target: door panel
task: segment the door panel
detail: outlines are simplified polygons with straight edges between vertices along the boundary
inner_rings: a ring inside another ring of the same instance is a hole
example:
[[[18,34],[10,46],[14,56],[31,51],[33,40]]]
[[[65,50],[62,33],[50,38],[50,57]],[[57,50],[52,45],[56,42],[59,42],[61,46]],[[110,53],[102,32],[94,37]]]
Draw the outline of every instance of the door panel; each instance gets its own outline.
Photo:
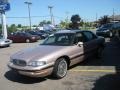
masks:
[[[86,41],[84,43],[84,49],[86,57],[93,55],[94,55],[98,47],[97,42],[97,38],[93,33],[89,31],[85,31],[84,33],[83,31],[84,37],[85,35]]]
[[[70,56],[71,62],[70,66],[71,65],[75,64],[84,60],[84,53],[83,46],[79,47],[81,46],[75,45],[73,46],[71,46],[71,48],[70,53],[71,51]]]

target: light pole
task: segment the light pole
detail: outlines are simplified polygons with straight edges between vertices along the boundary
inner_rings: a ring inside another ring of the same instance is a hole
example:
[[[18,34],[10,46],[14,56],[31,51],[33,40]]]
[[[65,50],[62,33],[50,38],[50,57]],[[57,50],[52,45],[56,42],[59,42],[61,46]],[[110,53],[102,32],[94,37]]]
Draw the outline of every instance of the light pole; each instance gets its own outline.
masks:
[[[69,16],[69,12],[67,10],[66,14],[66,18],[68,24]]]
[[[0,12],[2,17],[1,19],[2,25],[2,33],[4,38],[7,39],[7,26],[6,28],[7,23],[6,22],[6,18],[5,11],[1,11],[3,12]]]
[[[113,10],[113,22],[115,22],[115,16],[114,7]]]
[[[96,27],[98,24],[98,14],[96,12]]]
[[[53,11],[52,13],[53,6],[48,6],[49,11],[50,10],[51,22],[54,26],[54,22]]]
[[[31,29],[31,14],[30,5],[33,3],[29,2],[23,2],[28,5],[28,9],[29,17],[29,21],[30,31]]]

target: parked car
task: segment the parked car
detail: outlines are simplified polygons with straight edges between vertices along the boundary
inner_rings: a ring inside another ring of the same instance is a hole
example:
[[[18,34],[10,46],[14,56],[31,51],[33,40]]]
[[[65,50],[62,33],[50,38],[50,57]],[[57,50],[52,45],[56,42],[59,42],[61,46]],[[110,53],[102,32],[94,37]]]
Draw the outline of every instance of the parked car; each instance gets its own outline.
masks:
[[[110,23],[103,25],[98,29],[97,29],[96,33],[98,36],[111,37],[116,36],[117,33],[119,33],[120,27],[120,22],[116,22],[114,23]]]
[[[100,57],[104,48],[105,39],[103,37],[99,37],[90,31],[74,30],[61,30],[61,31],[54,33],[56,34],[51,35],[41,44],[36,47],[31,48],[20,51],[10,57],[10,62],[8,63],[8,67],[12,70],[19,73],[20,74],[25,75],[31,77],[41,77],[53,74],[52,75],[57,78],[63,78],[67,73],[67,69],[71,66],[80,62],[81,62],[86,59],[93,55]]]
[[[46,34],[36,31],[26,31],[29,33],[33,35],[37,35],[41,38],[39,39],[44,39],[48,36]]]
[[[107,24],[103,25],[97,29],[96,33],[98,36],[109,37],[113,37],[114,36],[114,32],[110,31],[113,29],[114,24],[112,23]]]
[[[12,40],[14,43],[22,43],[26,42],[27,43],[32,42],[36,42],[40,37],[36,35],[32,35],[28,33],[20,32],[16,32],[18,33],[14,33],[8,36],[8,39]]]
[[[6,47],[11,46],[9,45],[13,42],[11,40],[3,38],[4,37],[0,36],[0,47]]]

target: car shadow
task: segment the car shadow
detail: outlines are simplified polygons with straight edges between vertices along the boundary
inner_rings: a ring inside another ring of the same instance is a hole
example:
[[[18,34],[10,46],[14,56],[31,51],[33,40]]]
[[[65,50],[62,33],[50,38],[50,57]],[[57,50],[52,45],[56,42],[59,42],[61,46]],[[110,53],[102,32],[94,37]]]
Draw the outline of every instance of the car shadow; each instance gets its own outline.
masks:
[[[106,75],[100,77],[96,80],[95,81],[93,85],[93,88],[90,90],[120,90],[120,40],[119,42],[116,38],[112,38],[109,43],[108,41],[106,44],[106,46],[104,50],[103,55],[101,59],[97,59],[93,57],[92,57],[88,59],[83,61],[83,62],[73,66],[70,68],[73,68],[77,66],[105,66],[105,67],[109,66],[113,66],[115,69],[115,73],[111,73],[110,75],[110,73]]]
[[[11,46],[0,46],[0,49],[2,49],[10,47]]]
[[[48,80],[45,78],[34,78],[20,75],[19,74],[14,72],[10,70],[11,71],[7,71],[4,75],[5,78],[13,82],[16,82],[24,84],[31,84],[38,83]]]
[[[110,40],[112,41],[108,43],[109,47],[109,49],[107,53],[106,52],[106,56],[108,53],[109,57],[105,56],[107,57],[104,59],[103,59],[105,63],[101,65],[114,66],[115,68],[115,70],[116,72],[112,74],[108,74],[101,77],[97,79],[95,83],[94,84],[94,88],[93,86],[92,90],[120,90],[120,41],[118,41],[115,37],[113,41],[113,39]]]
[[[110,74],[103,76],[96,80],[96,82],[94,84],[94,88],[93,86],[92,90],[120,90],[120,67],[116,67],[116,73],[114,74]]]

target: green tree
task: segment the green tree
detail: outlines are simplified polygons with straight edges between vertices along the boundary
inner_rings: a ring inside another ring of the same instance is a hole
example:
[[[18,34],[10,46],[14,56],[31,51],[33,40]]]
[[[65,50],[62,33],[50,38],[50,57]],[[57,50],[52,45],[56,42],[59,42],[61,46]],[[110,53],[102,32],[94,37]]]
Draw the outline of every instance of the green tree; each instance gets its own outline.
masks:
[[[70,28],[69,27],[69,23],[67,19],[65,19],[65,20],[60,22],[60,27],[66,29]]]
[[[82,20],[81,19],[80,26],[82,27],[84,25],[84,21]]]
[[[66,25],[65,21],[61,21],[60,24],[61,29],[62,28],[66,28]]]
[[[17,26],[14,24],[12,24],[9,28],[8,26],[8,31],[9,33],[17,31]]]
[[[33,25],[33,27],[37,27],[37,25]]]
[[[99,19],[99,25],[101,25],[105,24],[110,23],[110,18],[106,15],[105,15]]]
[[[48,21],[44,20],[40,22],[39,25],[40,26],[42,26],[46,24],[51,24],[51,21]]]
[[[17,25],[18,28],[22,28],[22,25],[20,24]]]
[[[72,15],[71,20],[72,23],[69,24],[69,28],[74,29],[79,29],[81,19],[79,15],[77,13],[76,15]]]
[[[51,24],[51,21],[47,21],[47,24]]]

